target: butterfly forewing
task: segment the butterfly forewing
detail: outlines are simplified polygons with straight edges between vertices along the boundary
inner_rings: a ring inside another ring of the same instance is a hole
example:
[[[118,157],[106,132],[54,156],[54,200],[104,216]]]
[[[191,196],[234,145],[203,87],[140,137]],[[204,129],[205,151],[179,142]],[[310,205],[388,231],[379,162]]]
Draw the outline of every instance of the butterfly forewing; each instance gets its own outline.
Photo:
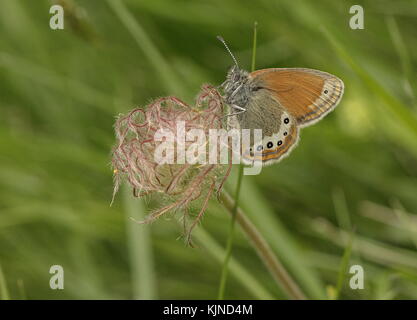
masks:
[[[269,91],[284,109],[291,113],[300,126],[306,126],[314,123],[323,117],[337,106],[343,94],[344,88],[343,82],[338,78],[328,73],[312,69],[298,68],[274,68],[255,71],[250,75],[256,85]]]

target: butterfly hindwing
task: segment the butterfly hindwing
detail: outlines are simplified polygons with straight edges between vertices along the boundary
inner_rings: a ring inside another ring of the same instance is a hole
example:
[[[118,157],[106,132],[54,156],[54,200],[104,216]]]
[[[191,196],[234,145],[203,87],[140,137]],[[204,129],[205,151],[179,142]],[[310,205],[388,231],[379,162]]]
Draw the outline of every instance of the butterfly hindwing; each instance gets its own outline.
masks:
[[[229,123],[233,127],[241,129],[251,129],[251,134],[253,134],[253,129],[262,129],[262,140],[257,142],[252,135],[251,141],[249,146],[242,145],[242,161],[247,164],[252,164],[254,160],[262,161],[263,164],[270,164],[279,161],[289,154],[296,145],[299,138],[299,128],[298,130],[296,119],[287,111],[270,95],[264,90],[260,90],[252,96],[245,112],[235,117],[235,119],[231,118]]]
[[[287,127],[282,129],[286,131],[281,131],[277,133],[272,136],[267,136],[263,138],[262,143],[256,144],[251,149],[247,149],[242,153],[243,162],[249,164],[253,164],[254,161],[261,161],[263,165],[268,165],[279,161],[288,156],[295,146],[296,146],[299,139],[299,130],[294,122]],[[259,153],[254,152],[255,148]]]

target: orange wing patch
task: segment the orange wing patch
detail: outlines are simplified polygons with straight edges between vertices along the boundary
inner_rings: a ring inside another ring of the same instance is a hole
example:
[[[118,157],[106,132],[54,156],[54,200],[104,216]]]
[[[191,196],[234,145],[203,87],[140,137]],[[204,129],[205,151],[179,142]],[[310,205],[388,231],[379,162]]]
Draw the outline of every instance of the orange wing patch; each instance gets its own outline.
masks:
[[[258,83],[260,87],[268,89],[283,107],[294,116],[300,126],[305,126],[311,124],[317,121],[334,109],[342,97],[344,89],[344,85],[342,81],[336,77],[328,73],[316,70],[300,68],[274,68],[272,69],[266,69],[255,71],[250,74],[254,81]]]

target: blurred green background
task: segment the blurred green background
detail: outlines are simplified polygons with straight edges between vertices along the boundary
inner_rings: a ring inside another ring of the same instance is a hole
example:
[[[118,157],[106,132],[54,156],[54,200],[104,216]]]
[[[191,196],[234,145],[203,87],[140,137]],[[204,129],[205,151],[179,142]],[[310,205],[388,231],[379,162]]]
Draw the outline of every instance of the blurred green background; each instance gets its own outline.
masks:
[[[222,34],[243,68],[250,69],[253,22],[258,21],[257,68],[278,67],[309,67],[333,73],[345,81],[345,96],[336,110],[317,125],[302,130],[300,145],[280,164],[264,168],[260,176],[244,176],[241,204],[307,296],[312,299],[334,298],[340,291],[340,299],[417,299],[417,64],[417,2],[412,0],[346,1],[263,0],[259,1],[66,0],[59,2],[65,7],[65,30],[51,30],[49,9],[56,1],[0,0],[0,297],[18,299],[204,299],[216,299],[230,218],[214,198],[211,202],[202,224],[193,234],[198,248],[186,247],[178,237],[183,229],[172,219],[162,219],[151,225],[136,225],[128,217],[140,218],[147,213],[146,203],[132,198],[129,190],[119,193],[113,206],[109,207],[112,191],[112,173],[109,165],[115,116],[164,95],[176,95],[191,104],[202,83],[221,84],[232,61],[215,35]],[[225,298],[234,299],[283,299],[288,298],[274,281],[238,227]],[[348,268],[356,263],[365,270],[365,290],[350,290]],[[360,3],[365,11],[365,30],[349,29],[349,7]],[[49,267],[62,264],[65,272],[65,290],[50,290]],[[234,172],[227,187],[233,192],[236,178]]]

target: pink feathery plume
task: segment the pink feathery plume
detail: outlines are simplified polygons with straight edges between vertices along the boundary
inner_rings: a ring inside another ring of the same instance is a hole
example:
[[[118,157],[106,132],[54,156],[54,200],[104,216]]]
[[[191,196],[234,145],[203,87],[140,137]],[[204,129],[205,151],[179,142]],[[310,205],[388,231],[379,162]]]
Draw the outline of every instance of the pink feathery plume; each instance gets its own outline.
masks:
[[[133,189],[134,196],[139,197],[155,194],[159,194],[168,199],[168,204],[150,213],[146,219],[138,223],[149,223],[169,212],[173,212],[182,209],[184,216],[184,228],[187,229],[185,221],[191,204],[199,204],[199,211],[186,232],[188,243],[190,243],[190,235],[192,230],[201,219],[208,205],[208,201],[215,191],[219,193],[231,170],[231,160],[228,166],[220,164],[210,164],[208,160],[203,164],[178,163],[179,158],[176,149],[182,142],[186,151],[196,142],[184,142],[177,131],[177,123],[183,123],[186,131],[194,129],[198,129],[208,137],[210,129],[223,129],[224,111],[223,99],[216,89],[208,85],[204,85],[196,98],[195,107],[191,107],[176,97],[166,97],[158,99],[145,107],[133,109],[126,115],[120,115],[115,124],[115,133],[117,141],[112,153],[112,165],[114,172],[114,187],[113,200],[122,181],[127,181]],[[174,163],[158,163],[155,159],[155,153],[164,141],[155,140],[156,131],[163,132],[171,132],[174,137],[171,150],[165,150],[166,154],[172,152]],[[207,140],[203,147],[208,149]]]

